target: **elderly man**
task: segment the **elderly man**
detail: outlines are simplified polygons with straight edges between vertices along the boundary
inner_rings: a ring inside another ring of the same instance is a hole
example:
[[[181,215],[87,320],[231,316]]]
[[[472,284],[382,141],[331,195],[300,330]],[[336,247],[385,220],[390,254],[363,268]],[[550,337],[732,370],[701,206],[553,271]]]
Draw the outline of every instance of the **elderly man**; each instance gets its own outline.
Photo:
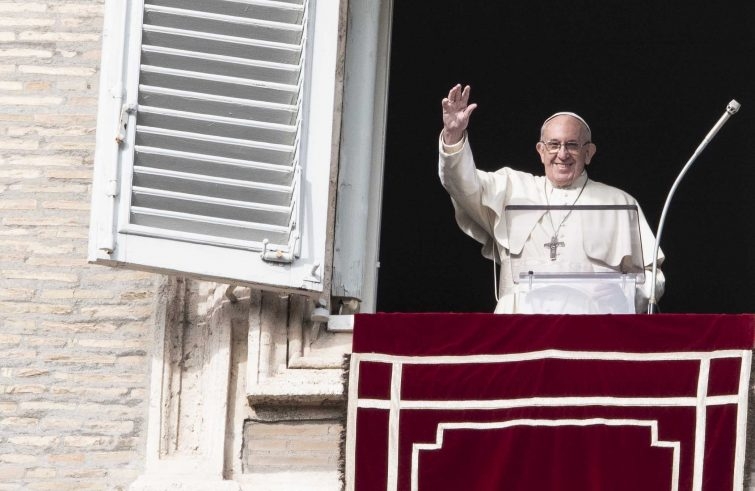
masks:
[[[636,204],[636,200],[621,190],[589,179],[585,170],[596,153],[589,126],[579,115],[567,112],[556,113],[544,121],[536,148],[544,168],[545,176],[537,176],[505,167],[495,172],[485,172],[476,169],[466,132],[470,117],[477,105],[469,103],[470,86],[456,85],[442,101],[444,127],[439,142],[439,172],[442,184],[451,196],[460,228],[483,245],[483,255],[501,263],[500,294],[495,311],[499,313],[523,312],[522,306],[517,304],[516,285],[518,271],[588,273],[627,272],[622,265],[632,247],[630,234],[622,232],[622,221],[615,215],[606,215],[573,213],[572,205],[608,205],[618,209]],[[525,227],[511,227],[518,221],[504,218],[504,208],[509,205],[545,205],[553,208],[539,211]],[[637,211],[643,252],[642,267],[651,268],[654,236],[642,213]],[[646,308],[650,280],[638,285],[635,298],[636,312],[643,312]],[[658,298],[663,289],[663,275],[659,272],[656,293]],[[579,312],[592,312],[588,306]],[[595,295],[607,294],[604,289]]]

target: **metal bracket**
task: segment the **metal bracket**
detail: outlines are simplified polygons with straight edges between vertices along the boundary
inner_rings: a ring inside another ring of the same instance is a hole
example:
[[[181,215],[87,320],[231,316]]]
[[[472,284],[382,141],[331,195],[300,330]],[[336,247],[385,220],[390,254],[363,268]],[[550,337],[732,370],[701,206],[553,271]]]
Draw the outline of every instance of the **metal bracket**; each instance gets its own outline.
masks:
[[[115,138],[116,141],[119,145],[122,144],[125,139],[129,116],[137,111],[137,104],[132,103],[122,104],[119,119],[118,128],[118,132]]]
[[[227,287],[227,288],[225,292],[225,295],[229,300],[231,304],[236,304],[238,301],[238,297],[234,294],[234,290],[235,290],[237,285],[232,284]]]
[[[294,260],[294,255],[292,252],[279,249],[272,249],[269,245],[269,240],[264,238],[263,243],[263,249],[261,253],[262,260],[269,262],[286,263],[292,263]]]
[[[313,265],[311,270],[308,276],[304,278],[304,282],[305,281],[316,283],[321,283],[322,279],[321,278],[321,274],[317,271],[320,269],[320,265],[321,264],[317,263]]]

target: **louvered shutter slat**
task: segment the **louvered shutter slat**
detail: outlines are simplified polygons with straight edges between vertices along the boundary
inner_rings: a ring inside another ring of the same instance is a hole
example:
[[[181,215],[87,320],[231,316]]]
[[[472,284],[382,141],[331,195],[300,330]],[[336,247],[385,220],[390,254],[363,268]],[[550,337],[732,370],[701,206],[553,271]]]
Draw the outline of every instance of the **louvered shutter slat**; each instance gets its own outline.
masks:
[[[131,213],[133,224],[162,229],[168,229],[178,223],[182,224],[181,230],[190,233],[206,235],[213,237],[223,237],[258,243],[268,240],[274,243],[284,242],[287,235],[287,227],[277,227],[267,224],[256,224],[245,221],[229,220],[213,217],[194,215],[187,213],[180,213],[163,210],[145,209],[137,207],[132,207]]]
[[[170,128],[178,131],[198,133],[236,139],[243,139],[266,142],[274,144],[290,146],[294,144],[296,135],[296,127],[252,122],[231,118],[224,118],[181,111],[163,110],[151,107],[140,107],[140,123],[146,126],[164,128]]]
[[[193,66],[200,65],[203,71],[224,76],[237,77],[288,85],[294,85],[298,84],[299,69],[298,65],[292,65],[247,59],[243,58],[209,54],[188,50],[183,50],[144,45],[141,64],[183,70]]]
[[[230,1],[216,1],[212,11],[218,14],[239,17],[260,17],[271,21],[291,23],[300,23],[303,15],[303,7],[301,2],[261,1],[257,0],[247,1],[240,0]],[[199,11],[203,10],[208,0],[153,0],[149,3],[155,6],[169,7]]]
[[[137,147],[140,166],[149,168],[180,172],[185,172],[189,174],[208,175],[241,181],[256,182],[263,182],[273,185],[290,186],[292,181],[292,171],[284,167],[243,160],[204,156],[199,154],[146,147]]]
[[[278,124],[291,125],[295,123],[297,112],[295,106],[266,103],[258,101],[216,96],[211,98],[199,93],[146,86],[142,86],[139,104],[145,106],[150,106],[167,108],[172,107],[179,107],[188,112],[198,113],[213,116],[230,116],[236,118]]]
[[[184,211],[188,213],[205,216],[213,216],[226,219],[264,223],[280,226],[287,226],[291,210],[283,206],[273,206],[236,200],[232,200],[193,195],[190,194],[135,187],[134,192],[134,199],[131,203],[136,207],[165,210],[179,212]]]
[[[258,143],[240,141],[236,144],[218,138],[214,139],[208,136],[186,133],[164,134],[159,129],[147,128],[142,128],[136,140],[137,145],[148,147],[152,146],[166,149],[206,155],[213,158],[246,159],[273,165],[288,165],[291,158],[292,152],[288,147],[268,148]],[[135,162],[139,163],[140,155],[137,151]]]
[[[148,189],[165,190],[187,193],[199,196],[204,196],[280,206],[289,206],[291,189],[282,186],[274,187],[243,181],[237,181],[229,179],[211,178],[207,176],[165,171],[140,167],[134,167],[134,185]]]
[[[297,44],[276,43],[246,38],[176,29],[160,26],[145,26],[143,32],[143,44],[151,46],[170,46],[177,49],[243,58],[253,54],[255,60],[295,64],[299,62],[301,55],[301,46]]]
[[[299,87],[293,85],[268,83],[240,77],[224,76],[190,70],[182,70],[150,66],[142,66],[141,82],[146,85],[151,85],[182,90],[202,92],[213,94],[221,94],[228,97],[245,98],[266,101],[281,104],[296,104]]]
[[[292,44],[299,44],[302,32],[300,24],[291,24],[241,17],[236,17],[192,10],[155,7],[147,5],[145,9],[144,16],[144,23],[150,25],[157,25],[171,28],[255,39],[265,41]]]

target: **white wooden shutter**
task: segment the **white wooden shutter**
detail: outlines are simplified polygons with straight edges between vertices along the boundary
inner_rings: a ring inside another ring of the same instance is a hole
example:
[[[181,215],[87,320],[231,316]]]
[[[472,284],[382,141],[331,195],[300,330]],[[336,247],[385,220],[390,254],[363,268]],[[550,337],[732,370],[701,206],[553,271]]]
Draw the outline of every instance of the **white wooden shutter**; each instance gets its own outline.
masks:
[[[106,3],[106,29],[103,42],[103,70],[98,126],[90,252],[91,261],[154,270],[182,272],[210,278],[284,288],[321,289],[333,125],[338,19],[338,0],[133,0]]]

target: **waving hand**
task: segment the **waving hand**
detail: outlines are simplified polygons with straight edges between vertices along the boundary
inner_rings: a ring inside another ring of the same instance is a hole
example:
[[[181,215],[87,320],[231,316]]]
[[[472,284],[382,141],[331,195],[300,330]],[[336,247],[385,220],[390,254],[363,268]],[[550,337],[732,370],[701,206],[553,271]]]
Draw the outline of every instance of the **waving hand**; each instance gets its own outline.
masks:
[[[469,123],[469,119],[477,104],[468,104],[470,92],[469,84],[462,89],[461,84],[457,84],[449,92],[448,96],[442,100],[443,118],[444,127],[443,132],[443,141],[448,145],[452,145],[460,141]]]

